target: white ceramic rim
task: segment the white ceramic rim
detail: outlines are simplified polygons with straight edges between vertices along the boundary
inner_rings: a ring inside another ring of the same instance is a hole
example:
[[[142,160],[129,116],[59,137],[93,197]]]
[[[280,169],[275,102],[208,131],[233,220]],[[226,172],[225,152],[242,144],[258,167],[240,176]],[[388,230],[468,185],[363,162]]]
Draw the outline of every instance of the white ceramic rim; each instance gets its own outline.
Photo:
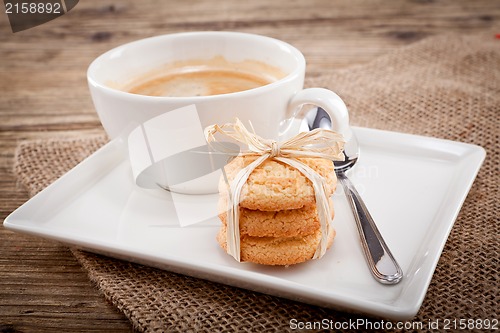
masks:
[[[187,32],[161,35],[138,40],[121,45],[110,50],[102,54],[92,61],[87,71],[87,77],[89,84],[108,93],[127,98],[141,99],[145,101],[150,100],[167,100],[192,103],[231,97],[243,97],[254,94],[259,94],[267,90],[271,90],[290,81],[292,81],[305,73],[306,62],[302,53],[295,47],[283,41],[274,38],[261,35],[237,32],[213,31],[200,31],[198,32]],[[165,96],[151,96],[135,94],[112,88],[94,77],[95,68],[99,63],[108,59],[110,55],[115,53],[122,49],[132,47],[136,47],[143,43],[157,40],[175,38],[193,35],[201,35],[212,36],[217,35],[221,36],[226,35],[232,37],[259,39],[276,44],[281,48],[288,49],[290,54],[295,59],[298,65],[296,68],[281,79],[266,85],[251,89],[242,91],[224,94],[204,96],[175,97]]]

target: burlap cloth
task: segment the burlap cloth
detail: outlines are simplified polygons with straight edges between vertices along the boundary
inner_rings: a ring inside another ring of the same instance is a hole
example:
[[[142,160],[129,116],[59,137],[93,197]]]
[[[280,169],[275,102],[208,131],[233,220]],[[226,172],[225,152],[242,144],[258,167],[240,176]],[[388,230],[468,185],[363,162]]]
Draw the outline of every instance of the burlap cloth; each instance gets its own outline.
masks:
[[[498,299],[499,221],[498,217],[500,86],[500,41],[491,36],[459,36],[451,35],[429,38],[366,64],[337,71],[309,79],[307,86],[323,86],[336,91],[346,102],[350,110],[353,125],[431,136],[476,144],[486,148],[487,157],[455,223],[437,267],[423,304],[414,321],[424,321],[449,318],[465,319],[498,318]],[[320,321],[324,319],[343,321],[354,320],[360,316],[317,307],[139,265],[87,253],[72,249],[75,256],[88,272],[90,278],[105,297],[129,318],[134,328],[140,331],[257,331],[288,331],[291,318],[304,322]],[[21,182],[32,196],[106,142],[105,136],[75,139],[28,142],[21,144],[17,152],[15,168]]]

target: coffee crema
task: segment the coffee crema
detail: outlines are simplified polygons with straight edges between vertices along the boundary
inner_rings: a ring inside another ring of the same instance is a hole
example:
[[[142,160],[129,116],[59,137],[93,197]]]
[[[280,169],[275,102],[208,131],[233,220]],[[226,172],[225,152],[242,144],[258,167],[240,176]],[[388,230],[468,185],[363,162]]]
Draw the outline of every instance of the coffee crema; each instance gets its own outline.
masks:
[[[240,62],[230,62],[220,56],[205,60],[190,60],[171,63],[134,79],[125,85],[121,90],[135,94],[151,96],[180,97],[207,96],[233,93],[261,87],[281,79],[285,74],[280,69],[264,63],[252,60],[247,60]]]

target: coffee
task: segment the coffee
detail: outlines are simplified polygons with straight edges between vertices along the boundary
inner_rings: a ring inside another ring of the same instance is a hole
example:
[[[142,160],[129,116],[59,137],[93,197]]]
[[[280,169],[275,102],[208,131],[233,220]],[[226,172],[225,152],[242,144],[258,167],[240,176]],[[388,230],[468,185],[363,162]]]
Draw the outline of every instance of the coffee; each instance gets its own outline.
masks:
[[[122,90],[135,94],[153,96],[181,97],[206,96],[233,93],[256,88],[275,82],[286,75],[279,69],[263,63],[255,61],[230,62],[222,57],[215,57],[207,60],[193,60],[171,63],[141,76],[130,81]]]

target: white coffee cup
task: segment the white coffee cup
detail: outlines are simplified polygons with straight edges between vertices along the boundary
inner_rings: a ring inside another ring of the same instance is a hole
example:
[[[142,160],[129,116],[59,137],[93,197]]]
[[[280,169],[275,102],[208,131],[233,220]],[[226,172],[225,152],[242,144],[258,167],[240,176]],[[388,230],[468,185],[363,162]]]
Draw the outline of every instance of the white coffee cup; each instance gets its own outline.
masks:
[[[323,108],[329,115],[332,121],[332,129],[344,135],[347,140],[351,137],[348,112],[344,102],[332,91],[321,88],[313,88],[303,89],[306,64],[304,57],[299,50],[285,42],[264,36],[234,32],[190,32],[153,37],[133,42],[120,46],[105,53],[94,60],[89,67],[87,75],[91,95],[97,112],[103,126],[110,138],[126,136],[135,128],[146,121],[165,113],[189,105],[195,105],[203,128],[212,124],[222,124],[233,121],[237,117],[247,125],[251,124],[256,133],[262,137],[270,139],[281,140],[297,134],[301,119],[305,117],[307,108],[302,108],[303,105],[310,104]],[[264,63],[277,68],[284,72],[285,76],[269,84],[248,90],[219,95],[178,97],[164,97],[140,95],[120,90],[120,84],[129,81],[133,78],[170,63],[192,59],[210,59],[220,56],[230,62],[239,62],[249,60]],[[217,191],[216,185],[209,185],[181,187],[179,192],[199,194]],[[168,142],[165,147],[168,151]],[[179,165],[181,171],[183,166]]]

